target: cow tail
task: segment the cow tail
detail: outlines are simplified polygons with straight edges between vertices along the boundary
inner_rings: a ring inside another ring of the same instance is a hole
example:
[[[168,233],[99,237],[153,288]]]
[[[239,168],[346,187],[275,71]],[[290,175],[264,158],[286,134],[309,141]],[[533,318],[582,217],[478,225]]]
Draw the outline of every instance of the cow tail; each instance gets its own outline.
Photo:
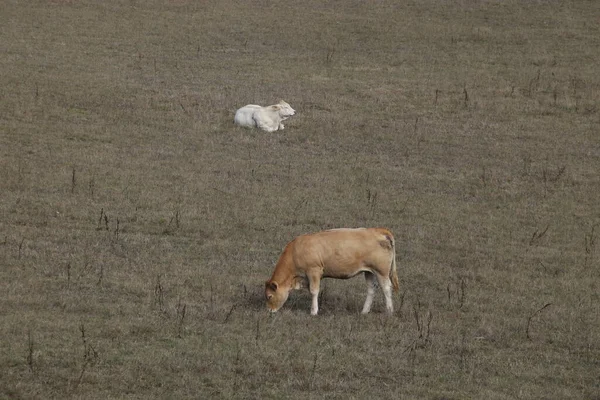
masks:
[[[392,256],[392,258],[390,272],[390,276],[392,284],[393,289],[394,293],[399,291],[399,282],[398,278],[396,261],[395,242],[394,238],[391,234],[387,237],[391,244]]]

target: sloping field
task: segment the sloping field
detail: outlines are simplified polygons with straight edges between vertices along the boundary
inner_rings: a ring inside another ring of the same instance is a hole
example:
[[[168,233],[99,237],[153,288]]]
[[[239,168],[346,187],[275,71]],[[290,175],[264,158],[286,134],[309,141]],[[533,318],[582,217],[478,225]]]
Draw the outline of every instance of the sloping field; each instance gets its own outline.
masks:
[[[596,1],[238,1],[5,1],[0,7],[0,374],[0,398],[67,399],[165,398],[327,399],[599,399],[600,390],[600,4]],[[264,307],[263,286],[285,244],[299,234],[332,227],[386,226],[395,233],[401,287],[394,316],[386,317],[381,291],[369,316],[359,315],[366,293],[365,279],[325,280],[319,317],[311,317],[308,291],[295,292],[280,313],[270,316]],[[267,105],[285,99],[298,111],[282,131],[270,133],[233,127],[235,109],[249,103]]]

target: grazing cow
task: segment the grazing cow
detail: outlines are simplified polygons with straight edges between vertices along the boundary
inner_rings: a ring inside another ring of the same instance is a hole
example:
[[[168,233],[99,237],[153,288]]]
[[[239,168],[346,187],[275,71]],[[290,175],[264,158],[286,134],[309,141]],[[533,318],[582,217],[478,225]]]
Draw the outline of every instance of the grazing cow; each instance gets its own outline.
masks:
[[[295,110],[287,103],[282,100],[277,104],[265,107],[257,105],[247,105],[237,110],[234,119],[234,123],[240,126],[250,128],[256,127],[268,132],[272,132],[278,130],[283,130],[284,126],[282,122],[295,114]]]
[[[299,289],[308,285],[312,298],[311,315],[318,314],[318,297],[321,279],[325,277],[348,279],[364,271],[367,284],[367,296],[362,310],[363,314],[369,313],[372,305],[376,279],[384,293],[387,312],[393,314],[392,288],[397,292],[399,288],[395,256],[395,243],[393,235],[387,228],[359,228],[357,229],[336,229],[298,236],[286,245],[276,265],[272,276],[265,284],[265,293],[267,308],[272,312],[279,310],[286,301],[291,290]]]

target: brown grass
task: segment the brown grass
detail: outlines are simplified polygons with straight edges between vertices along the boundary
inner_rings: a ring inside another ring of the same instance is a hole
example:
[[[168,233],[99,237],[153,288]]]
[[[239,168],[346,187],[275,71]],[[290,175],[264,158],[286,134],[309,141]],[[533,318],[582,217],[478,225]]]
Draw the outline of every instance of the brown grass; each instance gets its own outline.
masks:
[[[7,1],[0,12],[0,85],[0,318],[0,398],[340,398],[496,399],[513,398],[599,399],[600,320],[599,305],[600,168],[599,125],[600,7],[596,1],[554,2],[333,1],[286,2],[276,1],[116,1]],[[331,227],[385,226],[395,231],[402,293],[394,298],[397,314],[387,319],[379,292],[371,315],[358,315],[366,293],[364,280],[325,281],[320,316],[311,318],[308,292],[297,292],[278,315],[267,316],[261,291],[283,246],[298,234]],[[283,98],[299,111],[282,132],[268,134],[232,126],[233,110],[247,103],[271,104]]]

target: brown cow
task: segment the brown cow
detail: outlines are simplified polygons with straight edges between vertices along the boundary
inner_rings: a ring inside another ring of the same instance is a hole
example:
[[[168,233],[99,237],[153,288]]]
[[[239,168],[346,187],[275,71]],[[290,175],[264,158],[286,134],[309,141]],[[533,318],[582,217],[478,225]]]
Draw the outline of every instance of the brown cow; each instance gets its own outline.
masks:
[[[399,288],[395,256],[395,243],[393,235],[387,228],[359,228],[357,229],[335,229],[299,236],[287,244],[280,257],[271,278],[265,283],[265,295],[268,309],[273,312],[279,310],[287,300],[290,291],[308,285],[312,298],[311,315],[318,314],[318,297],[321,279],[325,277],[348,279],[364,271],[367,287],[367,296],[362,311],[363,315],[370,311],[375,290],[375,278],[384,292],[387,313],[393,313],[391,289],[397,292]]]

